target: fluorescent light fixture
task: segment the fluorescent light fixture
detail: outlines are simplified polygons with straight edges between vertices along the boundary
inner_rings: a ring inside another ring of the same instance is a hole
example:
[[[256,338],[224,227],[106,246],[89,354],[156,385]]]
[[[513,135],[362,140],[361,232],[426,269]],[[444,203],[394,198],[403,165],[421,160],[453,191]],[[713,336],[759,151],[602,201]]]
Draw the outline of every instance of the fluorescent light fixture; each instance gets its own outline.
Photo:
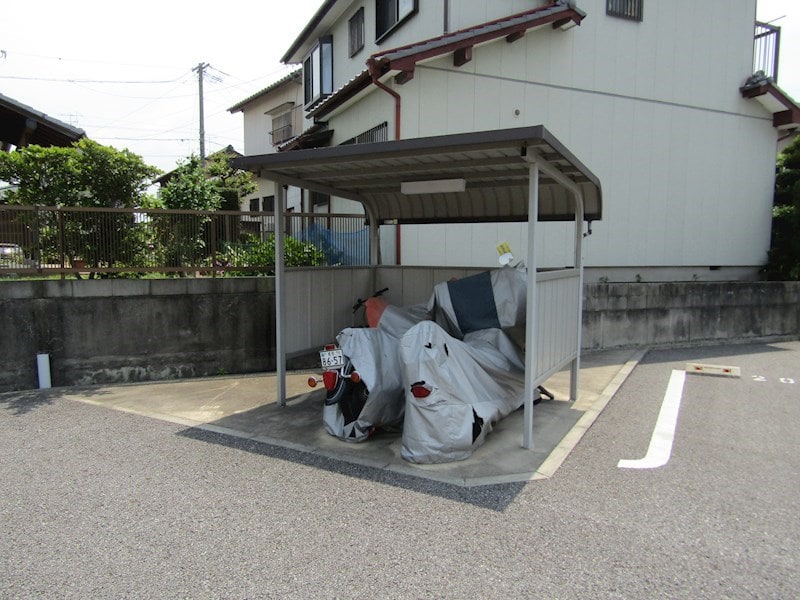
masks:
[[[440,180],[401,182],[401,193],[408,195],[455,192],[461,192],[465,191],[466,185],[465,179],[444,179]]]

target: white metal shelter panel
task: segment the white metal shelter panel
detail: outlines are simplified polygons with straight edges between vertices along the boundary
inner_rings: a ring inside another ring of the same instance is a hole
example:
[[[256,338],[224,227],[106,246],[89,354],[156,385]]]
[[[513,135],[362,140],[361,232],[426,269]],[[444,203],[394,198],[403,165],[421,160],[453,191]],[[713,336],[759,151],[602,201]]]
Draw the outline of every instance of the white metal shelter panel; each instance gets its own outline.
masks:
[[[535,347],[537,355],[534,383],[539,386],[550,376],[568,364],[578,356],[578,329],[580,325],[576,317],[579,308],[580,278],[578,271],[573,269],[541,273],[537,274],[537,321]]]

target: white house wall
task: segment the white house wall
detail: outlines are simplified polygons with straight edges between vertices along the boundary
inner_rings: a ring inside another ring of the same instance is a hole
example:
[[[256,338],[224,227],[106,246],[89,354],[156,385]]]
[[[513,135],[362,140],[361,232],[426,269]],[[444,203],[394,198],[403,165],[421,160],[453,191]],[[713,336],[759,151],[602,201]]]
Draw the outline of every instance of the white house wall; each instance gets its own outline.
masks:
[[[301,83],[290,81],[280,87],[274,91],[254,100],[243,109],[244,138],[245,154],[250,155],[268,154],[275,151],[270,134],[272,130],[272,118],[267,112],[287,103],[293,103],[298,108],[295,112],[293,125],[297,133],[309,125],[308,121],[302,117],[303,88]]]
[[[545,27],[514,43],[500,41],[475,48],[472,61],[457,69],[449,56],[417,66],[414,79],[402,86],[392,85],[402,96],[402,134],[404,138],[543,124],[599,177],[604,187],[604,216],[586,240],[585,252],[588,266],[632,268],[738,266],[754,271],[765,262],[769,241],[776,134],[769,115],[756,103],[741,98],[738,89],[752,71],[752,44],[755,9],[754,0],[646,1],[644,22],[636,23],[606,16],[604,0],[585,0],[577,4],[589,14],[581,26],[565,32]],[[448,226],[444,234],[432,235],[426,227],[402,227],[403,264],[496,265],[495,243],[508,240],[519,255],[525,254],[525,229],[517,225]],[[353,135],[394,114],[392,97],[376,90],[330,122],[340,136]],[[539,242],[541,265],[562,266],[572,258],[572,225],[547,225]],[[468,18],[474,18],[491,3],[456,3]],[[471,247],[465,248],[464,239],[472,240]]]
[[[242,108],[244,133],[244,155],[270,154],[276,151],[271,139],[272,123],[272,116],[268,113],[277,107],[289,103],[294,103],[295,107],[292,124],[295,132],[299,133],[310,124],[302,115],[303,90],[302,84],[294,81],[289,81],[273,91],[253,100]],[[251,199],[257,198],[261,199],[275,194],[275,187],[273,181],[257,178],[258,190],[242,199],[242,210],[249,210],[249,203]],[[287,206],[296,210],[300,210],[300,191],[294,188],[290,188],[286,198]]]
[[[547,4],[549,0],[446,0],[418,0],[419,11],[377,44],[375,40],[375,25],[376,17],[374,0],[358,0],[351,3],[342,13],[334,25],[320,35],[333,35],[334,90],[340,87],[365,68],[365,63],[369,56],[382,50],[399,47],[442,35],[447,31],[454,31],[474,26]],[[364,8],[365,30],[365,47],[351,57],[349,53],[349,19],[362,7]],[[449,4],[449,23],[445,25],[445,4]]]
[[[389,139],[394,139],[395,123],[394,100],[384,91],[375,89],[358,103],[356,109],[344,111],[336,115],[335,119],[329,120],[329,127],[335,131],[330,145],[338,145],[386,121],[389,133]]]
[[[484,23],[496,20],[514,14],[530,10],[548,4],[548,0],[490,0],[477,2],[458,0],[449,0],[449,31],[455,31],[466,29]],[[579,7],[583,8],[583,2],[578,2]],[[421,0],[419,4],[424,4],[426,0]]]
[[[425,39],[442,35],[444,27],[443,19],[444,9],[444,0],[419,0],[419,12],[389,35],[379,45],[375,41],[375,25],[376,17],[374,0],[360,0],[352,3],[337,22],[327,33],[333,36],[334,89],[340,87],[365,68],[365,63],[369,56],[383,49],[399,47]],[[353,56],[349,57],[349,20],[360,7],[364,7],[365,31],[365,43],[363,48]]]

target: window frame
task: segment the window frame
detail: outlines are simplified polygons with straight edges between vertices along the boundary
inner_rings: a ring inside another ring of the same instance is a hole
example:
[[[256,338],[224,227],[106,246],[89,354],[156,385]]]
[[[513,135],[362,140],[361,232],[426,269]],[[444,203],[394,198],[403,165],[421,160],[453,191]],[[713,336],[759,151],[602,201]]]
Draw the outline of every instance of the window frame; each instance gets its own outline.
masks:
[[[364,48],[365,44],[365,10],[362,5],[348,21],[349,43],[349,55],[351,58]]]
[[[378,45],[387,38],[403,24],[419,12],[419,0],[375,0],[375,40]],[[385,14],[381,12],[388,8],[393,10],[393,14]],[[381,21],[382,16],[386,17],[385,27]]]
[[[388,122],[384,121],[378,125],[371,128],[341,143],[340,145],[352,145],[364,143],[371,143],[388,141]]]
[[[294,134],[294,108],[277,114],[271,117],[271,129],[270,133],[272,144],[277,145],[282,143],[292,138]]]
[[[329,205],[330,201],[330,195],[324,193],[311,190],[309,193],[309,200],[312,208],[319,206],[325,206]]]
[[[643,10],[644,0],[606,0],[606,14],[610,16],[638,22],[643,22]]]
[[[303,60],[304,107],[308,107],[320,101],[332,93],[333,89],[333,37],[329,35],[321,38]]]

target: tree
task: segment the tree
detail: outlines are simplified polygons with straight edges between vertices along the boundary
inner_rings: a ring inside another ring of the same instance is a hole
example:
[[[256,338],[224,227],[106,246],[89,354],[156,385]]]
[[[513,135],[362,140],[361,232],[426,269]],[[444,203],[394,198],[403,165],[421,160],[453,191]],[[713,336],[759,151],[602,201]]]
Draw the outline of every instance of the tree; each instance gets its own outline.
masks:
[[[206,163],[206,173],[214,181],[223,200],[222,209],[240,211],[240,198],[251,194],[257,190],[257,185],[253,173],[239,169],[233,169],[231,162],[234,157],[233,149],[229,147],[221,151],[215,153],[208,157]]]
[[[774,201],[771,246],[765,273],[770,280],[800,280],[800,136],[779,154],[776,171],[776,184]]]
[[[172,209],[211,211],[219,209],[222,204],[222,197],[217,183],[209,178],[198,156],[193,155],[179,164],[172,176],[161,189],[161,199],[165,208]]]
[[[22,148],[10,153],[0,153],[0,178],[17,187],[5,193],[5,201],[12,204],[81,207],[134,207],[138,206],[151,182],[160,172],[157,168],[145,164],[142,158],[126,149],[121,151],[109,146],[104,146],[84,137],[70,147],[45,147],[33,145]]]
[[[126,149],[121,151],[85,138],[68,147],[45,147],[33,145],[21,148],[11,153],[0,153],[0,178],[17,187],[5,193],[4,200],[10,204],[68,207],[117,208],[132,208],[149,203],[146,191],[160,170],[143,162],[142,158]],[[83,260],[89,268],[127,265],[141,248],[133,215],[125,213],[105,213],[86,211],[65,212],[59,216],[53,211],[42,211],[36,215],[24,213],[18,217],[20,221],[35,219],[32,229],[38,232],[38,237],[28,252],[46,262],[59,260],[61,248],[71,265]]]
[[[204,211],[216,211],[220,209],[239,210],[239,196],[252,193],[257,188],[252,173],[232,168],[231,164],[232,152],[226,149],[209,156],[204,167],[199,157],[193,155],[180,164],[162,188],[161,197],[164,208]],[[219,250],[223,243],[238,240],[241,219],[219,218],[212,233],[209,216],[200,216],[190,221],[169,220],[166,216],[158,220],[161,239],[171,250],[168,259],[178,265],[184,266],[198,263],[211,253],[210,241],[215,239],[217,246],[214,250]]]
[[[162,189],[161,198],[165,207],[172,209],[205,210],[217,210],[223,208],[229,210],[239,210],[239,197],[253,193],[257,188],[253,174],[249,172],[233,168],[231,162],[233,152],[226,149],[208,156],[204,167],[198,156],[193,155],[182,161]]]

